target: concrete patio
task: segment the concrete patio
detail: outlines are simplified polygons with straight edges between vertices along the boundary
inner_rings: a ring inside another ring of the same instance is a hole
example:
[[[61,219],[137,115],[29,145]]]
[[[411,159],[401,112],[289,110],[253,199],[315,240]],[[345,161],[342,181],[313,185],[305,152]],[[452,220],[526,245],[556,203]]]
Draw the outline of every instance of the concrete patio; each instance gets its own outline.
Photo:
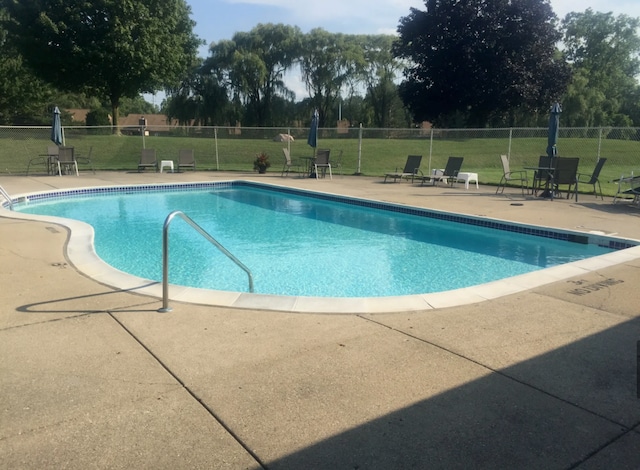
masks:
[[[219,307],[173,302],[171,313],[157,313],[162,300],[131,290],[116,289],[83,275],[66,257],[67,228],[53,223],[15,219],[0,210],[0,358],[0,469],[68,468],[231,469],[450,469],[455,468],[640,469],[640,400],[638,396],[638,342],[640,338],[640,255],[628,256],[622,263],[517,293],[467,305],[410,312],[345,314],[297,313]],[[430,187],[403,183],[382,184],[382,178],[344,177],[323,180],[237,173],[190,172],[177,174],[100,172],[95,175],[22,177],[0,176],[0,184],[11,196],[70,187],[239,179],[254,180],[513,221],[640,239],[640,208],[584,195],[578,201],[559,199],[553,201],[521,196],[519,189],[507,189],[504,195],[494,195],[495,187]]]

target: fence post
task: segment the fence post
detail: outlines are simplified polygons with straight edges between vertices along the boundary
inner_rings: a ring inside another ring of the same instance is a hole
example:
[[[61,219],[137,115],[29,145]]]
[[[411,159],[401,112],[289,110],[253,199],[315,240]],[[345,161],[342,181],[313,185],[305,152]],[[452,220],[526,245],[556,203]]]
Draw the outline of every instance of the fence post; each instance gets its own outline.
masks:
[[[219,171],[219,162],[218,147],[217,132],[218,128],[216,127],[214,127],[214,138],[215,146],[216,166],[216,170]]]
[[[508,154],[507,154],[509,161],[510,159],[511,150],[512,144],[512,134],[513,128],[510,128],[509,131],[509,135],[508,150]]]
[[[359,128],[359,133],[358,154],[358,161],[356,174],[359,175],[361,174],[361,163],[362,143],[362,129],[363,131],[362,123],[360,123]]]
[[[428,175],[430,175],[432,174],[431,167],[432,157],[433,137],[433,127],[431,127],[430,132],[430,143],[429,154],[429,158]]]
[[[599,130],[598,148],[597,155],[597,160],[601,159],[600,158],[601,152],[602,132],[602,127],[600,127]]]

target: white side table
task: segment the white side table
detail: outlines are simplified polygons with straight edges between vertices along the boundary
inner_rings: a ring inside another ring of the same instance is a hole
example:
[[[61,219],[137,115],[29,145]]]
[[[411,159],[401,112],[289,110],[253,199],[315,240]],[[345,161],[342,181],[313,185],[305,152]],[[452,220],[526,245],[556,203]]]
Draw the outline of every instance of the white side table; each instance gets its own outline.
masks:
[[[476,173],[464,172],[460,172],[457,176],[457,181],[464,181],[465,185],[465,189],[468,190],[469,186],[469,182],[475,182],[476,186],[476,190],[477,189],[479,188],[478,183],[478,174]]]
[[[174,162],[171,160],[162,160],[160,163],[160,173],[162,173],[164,168],[170,168],[171,173],[175,172],[174,171]]]

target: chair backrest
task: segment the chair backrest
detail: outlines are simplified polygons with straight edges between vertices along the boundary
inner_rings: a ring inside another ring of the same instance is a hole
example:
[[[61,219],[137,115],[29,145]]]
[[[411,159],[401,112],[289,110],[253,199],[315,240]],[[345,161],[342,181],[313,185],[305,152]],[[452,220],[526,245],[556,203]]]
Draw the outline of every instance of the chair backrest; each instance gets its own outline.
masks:
[[[179,160],[178,158],[179,165],[190,165],[195,163],[194,153],[194,149],[182,149],[180,150],[179,151]]]
[[[593,172],[590,179],[586,184],[594,184],[598,181],[599,175],[601,171],[603,166],[606,162],[608,158],[599,158],[597,162]]]
[[[448,159],[443,176],[457,176],[461,168],[463,161],[464,157],[458,157],[450,156]]]
[[[52,156],[58,156],[59,152],[59,147],[56,145],[49,145],[47,149],[47,155]]]
[[[316,155],[315,164],[320,165],[329,165],[330,150],[326,149],[320,149],[316,151]]]
[[[156,153],[155,149],[142,149],[140,161],[140,164],[152,164],[156,163]]]
[[[503,170],[505,177],[508,177],[510,173],[510,170],[508,156],[506,155],[501,155],[500,157],[501,159]]]
[[[555,170],[553,175],[554,183],[559,185],[570,184],[574,184],[577,179],[577,174],[579,162],[579,157],[554,157],[554,166]]]
[[[74,161],[74,147],[59,147],[58,152],[58,161],[61,163],[69,163]]]
[[[282,149],[285,160],[285,165],[287,166],[291,166],[291,160],[290,153],[288,148],[284,148]]]
[[[538,167],[541,168],[548,168],[552,167],[552,158],[559,158],[557,157],[550,157],[546,155],[542,155],[544,156],[539,156]],[[536,179],[541,180],[543,180],[547,178],[547,172],[542,171],[538,171],[535,175]]]
[[[415,174],[419,168],[421,163],[422,155],[409,155],[404,168],[403,173],[410,174]]]

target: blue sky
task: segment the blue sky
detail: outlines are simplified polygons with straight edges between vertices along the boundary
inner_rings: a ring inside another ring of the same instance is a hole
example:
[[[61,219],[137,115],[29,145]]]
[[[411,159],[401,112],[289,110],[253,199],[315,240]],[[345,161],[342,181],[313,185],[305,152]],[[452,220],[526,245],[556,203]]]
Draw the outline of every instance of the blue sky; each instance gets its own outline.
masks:
[[[232,38],[235,32],[247,32],[260,23],[280,23],[297,26],[305,33],[314,28],[320,27],[330,32],[339,32],[347,34],[395,34],[400,18],[409,14],[411,7],[424,9],[424,0],[317,0],[313,1],[295,0],[186,0],[192,10],[192,19],[196,22],[195,33],[207,43],[200,50],[200,57],[207,57],[209,43]],[[634,17],[640,17],[640,0],[551,0],[552,8],[560,18],[573,11],[583,12],[588,8],[602,12],[613,11],[614,15],[625,14]],[[296,99],[302,99],[307,93],[293,72],[287,79],[287,84],[296,94]],[[160,104],[165,95],[159,93],[155,98],[147,97],[148,100]]]
[[[318,0],[314,1],[294,0],[186,0],[192,10],[192,17],[196,22],[195,32],[208,43],[231,38],[235,32],[250,30],[259,23],[281,23],[299,26],[304,33],[316,27],[320,27],[331,32],[340,32],[350,34],[393,34],[396,30],[400,17],[408,15],[411,7],[424,8],[424,0]],[[623,13],[640,18],[640,0],[551,0],[551,5],[558,16],[562,18],[570,11],[583,11],[590,7],[596,11]]]

